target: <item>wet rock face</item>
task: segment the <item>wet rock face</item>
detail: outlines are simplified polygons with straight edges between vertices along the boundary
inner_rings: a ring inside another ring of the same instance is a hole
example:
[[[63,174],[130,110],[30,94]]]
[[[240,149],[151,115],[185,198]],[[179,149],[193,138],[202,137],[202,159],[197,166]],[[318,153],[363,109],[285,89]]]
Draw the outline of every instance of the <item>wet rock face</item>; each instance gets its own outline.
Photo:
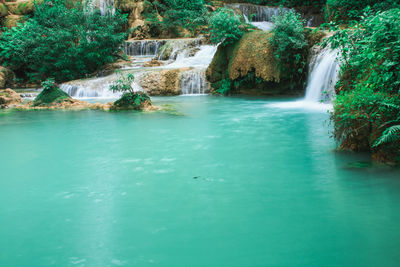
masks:
[[[0,104],[1,108],[5,108],[21,104],[22,101],[20,95],[14,91],[10,89],[6,89],[4,90],[0,90]]]
[[[190,69],[186,68],[180,68],[182,69],[164,70],[149,72],[143,74],[138,77],[137,81],[140,85],[146,92],[148,94],[152,96],[156,96],[181,95],[181,73]]]

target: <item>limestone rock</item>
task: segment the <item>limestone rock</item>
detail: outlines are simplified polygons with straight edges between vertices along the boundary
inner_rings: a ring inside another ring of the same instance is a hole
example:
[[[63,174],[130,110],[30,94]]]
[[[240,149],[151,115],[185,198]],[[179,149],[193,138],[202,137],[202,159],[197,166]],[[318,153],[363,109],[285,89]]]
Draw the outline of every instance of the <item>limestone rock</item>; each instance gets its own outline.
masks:
[[[21,104],[22,101],[20,95],[14,91],[10,89],[6,89],[4,90],[0,90],[0,106],[3,106],[3,108],[16,105]]]
[[[13,81],[15,76],[13,72],[10,69],[0,66],[0,89],[3,89],[7,87],[13,85]]]
[[[146,93],[152,96],[158,96],[162,95],[164,96],[173,95],[177,95],[181,94],[181,73],[185,71],[189,70],[189,68],[183,68],[179,69],[166,70],[154,71],[145,73],[138,77],[138,82],[142,88],[146,91]]]

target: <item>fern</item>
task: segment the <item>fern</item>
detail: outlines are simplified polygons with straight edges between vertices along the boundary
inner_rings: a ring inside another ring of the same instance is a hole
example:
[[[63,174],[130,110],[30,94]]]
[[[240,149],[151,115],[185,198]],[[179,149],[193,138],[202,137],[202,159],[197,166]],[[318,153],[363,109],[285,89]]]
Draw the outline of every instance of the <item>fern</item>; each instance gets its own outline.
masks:
[[[400,125],[396,125],[387,129],[383,132],[382,136],[377,139],[374,144],[373,147],[377,147],[383,144],[394,143],[399,143],[400,141]]]

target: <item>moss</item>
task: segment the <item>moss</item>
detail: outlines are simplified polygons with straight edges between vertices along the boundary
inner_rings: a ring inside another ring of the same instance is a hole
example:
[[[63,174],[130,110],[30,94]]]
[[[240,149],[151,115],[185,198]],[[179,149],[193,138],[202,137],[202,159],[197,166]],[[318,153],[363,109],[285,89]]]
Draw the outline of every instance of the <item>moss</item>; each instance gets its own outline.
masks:
[[[52,104],[59,103],[63,102],[63,101],[71,99],[71,97],[66,93],[59,88],[59,87],[56,86],[51,89],[44,90],[37,96],[33,102],[33,106],[47,106]]]
[[[206,73],[208,81],[211,83],[211,87],[216,91],[226,91],[226,87],[227,81],[231,81],[231,89],[230,93],[242,94],[265,95],[274,95],[286,93],[290,90],[290,83],[286,80],[282,78],[277,67],[277,64],[270,45],[270,39],[271,33],[259,31],[252,31],[244,34],[242,38],[237,42],[233,44],[225,46],[220,45]]]
[[[141,110],[147,107],[147,106],[151,106],[151,102],[150,97],[143,92],[139,92],[134,94],[132,93],[127,93],[123,94],[121,98],[114,102],[113,109],[116,110]]]
[[[8,8],[11,13],[15,15],[28,15],[33,13],[35,7],[34,2],[33,0],[25,0],[23,1],[14,2],[7,4]]]
[[[23,23],[26,19],[27,18],[21,15],[9,15],[5,17],[3,21],[3,26],[8,27],[6,28],[11,28],[16,27],[18,23]]]
[[[243,36],[235,46],[233,52],[232,57],[228,64],[229,77],[232,81],[240,77],[244,77],[250,72],[254,72],[257,77],[261,78],[265,81],[271,81],[280,82],[280,75],[270,42],[271,33],[260,31],[255,31],[253,32],[245,33]]]
[[[0,17],[3,17],[8,15],[8,9],[6,5],[1,3],[0,4]]]

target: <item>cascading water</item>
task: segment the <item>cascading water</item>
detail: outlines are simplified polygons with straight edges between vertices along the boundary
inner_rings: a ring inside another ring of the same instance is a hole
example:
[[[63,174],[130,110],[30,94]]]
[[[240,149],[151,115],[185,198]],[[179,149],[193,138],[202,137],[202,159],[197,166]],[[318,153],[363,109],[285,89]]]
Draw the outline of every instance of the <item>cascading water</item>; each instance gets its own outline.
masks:
[[[99,0],[99,7],[101,15],[104,16],[107,14],[115,14],[115,1],[113,0]]]
[[[308,79],[308,83],[306,91],[305,101],[310,102],[314,102],[329,101],[334,98],[335,94],[334,88],[338,80],[338,75],[340,67],[337,58],[338,51],[327,48],[323,49],[313,57],[311,64],[311,71]]]
[[[134,41],[129,41],[125,42],[124,47],[124,53],[130,56],[156,56],[158,52],[160,47],[166,42],[162,40],[136,40]]]
[[[207,81],[206,82],[205,74],[204,70],[200,69],[195,69],[182,73],[181,80],[181,84],[182,94],[187,95],[192,95],[203,94],[207,93],[209,89],[209,85]]]
[[[225,6],[232,9],[240,10],[240,11],[244,17],[246,22],[251,24],[256,27],[264,31],[269,31],[273,29],[274,25],[272,21],[273,16],[277,16],[282,12],[287,12],[291,10],[287,8],[273,7],[245,4],[226,4]]]
[[[327,110],[332,108],[331,102],[335,96],[335,86],[338,80],[340,65],[338,59],[338,50],[333,50],[328,47],[327,48],[314,50],[314,54],[312,60],[311,59],[310,71],[307,84],[305,97],[300,101],[288,102],[282,102],[268,105],[281,108],[303,108]]]

